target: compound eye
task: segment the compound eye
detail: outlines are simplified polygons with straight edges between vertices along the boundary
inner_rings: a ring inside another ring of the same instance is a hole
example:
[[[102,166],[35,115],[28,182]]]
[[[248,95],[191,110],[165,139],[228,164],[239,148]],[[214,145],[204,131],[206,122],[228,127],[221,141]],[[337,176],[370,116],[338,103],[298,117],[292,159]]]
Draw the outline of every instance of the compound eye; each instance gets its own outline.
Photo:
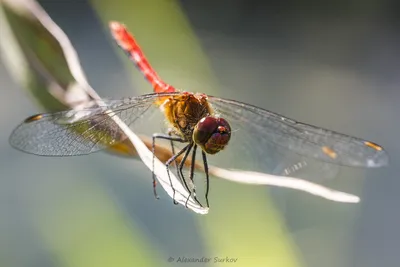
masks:
[[[221,118],[209,117],[205,117],[200,120],[196,126],[193,133],[193,138],[194,142],[200,146],[206,152],[210,154],[214,154],[223,149],[227,144],[230,139],[231,129],[229,123],[225,119]]]
[[[215,131],[218,127],[217,119],[213,117],[203,117],[197,124],[194,131],[193,137],[195,142],[200,145],[206,143],[207,141],[210,137]]]

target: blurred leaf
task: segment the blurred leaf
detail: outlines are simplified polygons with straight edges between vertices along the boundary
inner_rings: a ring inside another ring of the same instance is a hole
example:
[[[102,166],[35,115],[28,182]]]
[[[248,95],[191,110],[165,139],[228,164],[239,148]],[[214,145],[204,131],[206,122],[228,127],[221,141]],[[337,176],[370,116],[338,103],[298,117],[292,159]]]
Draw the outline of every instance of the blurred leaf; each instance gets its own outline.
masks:
[[[43,109],[47,111],[56,111],[74,107],[77,102],[86,101],[99,97],[88,84],[81,68],[75,51],[67,37],[36,2],[29,0],[2,0],[0,8],[0,28],[2,35],[0,41],[2,56],[8,68],[20,85],[30,93]],[[158,266],[154,251],[150,251],[145,238],[132,225],[128,226],[124,214],[118,211],[111,199],[94,180],[89,186],[79,179],[70,179],[70,185],[65,188],[63,193],[68,193],[69,188],[73,188],[74,201],[66,201],[60,210],[56,206],[35,218],[41,235],[58,260],[62,262],[62,266],[81,266],[85,267],[98,266]],[[56,198],[49,202],[54,205],[63,201],[62,197]],[[89,209],[88,202],[93,204],[97,209]],[[78,243],[69,243],[68,240],[78,240]],[[67,224],[71,217],[76,219]],[[60,214],[53,214],[57,210]],[[88,222],[96,222],[95,225]]]
[[[87,82],[76,52],[65,33],[47,15],[33,0],[21,0],[15,1],[3,0],[4,4],[4,19],[9,21],[1,24],[3,35],[7,36],[1,44],[3,51],[2,55],[15,79],[22,84],[45,111],[52,112],[63,110],[74,107],[90,100],[100,98]],[[126,141],[108,149],[112,152],[128,156],[137,156],[136,151],[130,142]]]

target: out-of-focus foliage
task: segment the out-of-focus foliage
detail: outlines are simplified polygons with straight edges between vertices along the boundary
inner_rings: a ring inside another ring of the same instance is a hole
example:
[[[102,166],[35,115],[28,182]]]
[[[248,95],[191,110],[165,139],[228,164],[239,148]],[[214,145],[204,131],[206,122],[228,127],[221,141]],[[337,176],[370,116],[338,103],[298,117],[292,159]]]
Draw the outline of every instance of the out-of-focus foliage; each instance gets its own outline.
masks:
[[[18,120],[36,112],[19,90],[7,90],[15,87],[2,70],[4,65],[11,70],[20,87],[26,88],[43,110],[58,110],[64,108],[48,90],[49,78],[62,89],[74,88],[75,79],[52,35],[40,30],[40,25],[0,8],[0,42],[9,60],[0,62],[0,104],[7,110],[0,115],[1,128],[0,179],[0,266],[20,267],[81,266],[208,266],[202,263],[176,263],[177,257],[226,257],[238,259],[236,264],[207,264],[211,266],[267,266],[354,267],[397,266],[399,241],[398,218],[399,159],[398,88],[398,5],[396,1],[351,1],[328,4],[316,1],[281,3],[240,0],[201,1],[125,0],[60,1],[42,0],[49,13],[66,31],[79,52],[91,82],[102,96],[113,97],[126,96],[151,92],[151,88],[112,41],[107,25],[109,20],[122,21],[135,34],[150,61],[166,81],[183,90],[203,92],[235,99],[257,105],[305,122],[377,141],[388,149],[393,162],[389,168],[367,173],[364,180],[360,170],[343,170],[336,180],[325,181],[324,185],[362,196],[360,205],[342,205],[285,189],[271,190],[283,200],[278,210],[264,187],[246,186],[212,179],[210,197],[211,208],[208,216],[199,216],[174,205],[164,196],[158,201],[152,201],[150,173],[137,161],[101,154],[88,157],[65,159],[36,158],[13,151],[5,141]],[[121,72],[121,66],[114,62],[110,46],[128,68]],[[126,73],[132,75],[133,85],[121,80]],[[25,0],[9,0],[8,3],[20,3]],[[104,30],[100,33],[98,17]],[[173,257],[175,262],[169,263],[168,257]]]
[[[71,180],[66,188],[73,188],[72,197],[65,199],[68,194],[68,189],[50,201],[43,202],[49,207],[43,213],[35,214],[34,219],[37,231],[51,254],[55,257],[55,266],[87,267],[92,266],[157,266],[157,251],[150,252],[150,245],[132,222],[127,227],[126,218],[107,193],[93,178],[89,181]],[[87,83],[76,58],[73,49],[67,38],[35,1],[30,0],[15,2],[2,0],[0,8],[0,17],[2,32],[1,44],[3,57],[8,67],[23,88],[27,90],[39,104],[39,108],[49,111],[56,111],[74,107],[72,99],[89,100],[95,94]],[[7,255],[10,259],[11,267],[14,255]]]

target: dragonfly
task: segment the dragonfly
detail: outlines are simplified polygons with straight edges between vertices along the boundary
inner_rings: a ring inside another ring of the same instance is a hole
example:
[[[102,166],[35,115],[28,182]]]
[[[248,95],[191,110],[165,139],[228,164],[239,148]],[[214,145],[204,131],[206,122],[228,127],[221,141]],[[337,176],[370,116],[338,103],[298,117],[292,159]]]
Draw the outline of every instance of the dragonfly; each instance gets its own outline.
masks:
[[[205,193],[206,204],[209,208],[209,157],[220,157],[223,164],[229,167],[241,165],[242,169],[257,170],[271,174],[291,174],[303,168],[313,166],[342,166],[376,168],[388,165],[389,157],[383,147],[371,141],[303,123],[250,104],[200,93],[181,91],[162,80],[150,64],[135,38],[122,23],[113,21],[109,24],[112,35],[119,46],[131,59],[154,89],[153,93],[118,100],[108,99],[84,103],[80,108],[58,112],[37,114],[27,118],[15,128],[10,137],[10,144],[15,148],[27,153],[44,156],[70,156],[90,154],[123,142],[127,137],[115,122],[116,117],[136,132],[144,129],[143,123],[165,125],[168,130],[151,134],[153,161],[152,181],[154,194],[157,198],[154,160],[156,153],[156,142],[163,140],[170,143],[171,156],[165,163],[168,176],[174,163],[178,177],[190,194],[201,205],[197,198],[194,183],[195,168],[204,171],[206,184]],[[156,112],[159,116],[158,121],[150,119]],[[188,168],[189,177],[185,177],[184,169]],[[201,153],[201,162],[197,160],[197,152]]]

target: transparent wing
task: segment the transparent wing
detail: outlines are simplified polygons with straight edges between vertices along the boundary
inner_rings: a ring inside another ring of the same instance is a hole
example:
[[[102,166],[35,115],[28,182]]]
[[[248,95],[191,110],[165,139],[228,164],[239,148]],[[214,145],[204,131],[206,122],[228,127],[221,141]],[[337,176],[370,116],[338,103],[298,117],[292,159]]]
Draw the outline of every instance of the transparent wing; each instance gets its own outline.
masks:
[[[258,170],[272,174],[289,175],[296,175],[306,169],[308,174],[310,169],[320,172],[331,172],[335,165],[378,167],[387,164],[388,156],[382,148],[368,141],[330,131],[294,121],[283,116],[246,104],[235,101],[222,99],[210,96],[209,100],[218,115],[227,119],[231,125],[233,131],[231,140],[226,150],[213,157],[221,159],[225,166],[230,168],[237,167],[236,163],[243,164],[243,169]],[[159,121],[150,119],[150,114],[162,103],[161,98],[180,94],[176,93],[150,94],[121,100],[103,100],[101,104],[93,103],[87,108],[33,116],[27,119],[14,130],[10,138],[10,142],[13,147],[29,153],[50,156],[63,156],[88,154],[99,150],[122,141],[127,137],[115,123],[112,117],[117,116],[131,128],[135,126],[138,118],[144,118],[145,125],[133,129],[137,132],[145,128],[149,131],[145,134],[159,132],[163,117],[159,111]]]
[[[244,103],[209,96],[209,101],[212,105],[217,115],[226,119],[230,124],[233,132],[229,145],[223,152],[226,156],[226,163],[244,164],[248,166],[240,166],[273,174],[301,176],[297,172],[309,173],[311,168],[313,173],[334,173],[340,165],[363,167],[380,167],[388,164],[388,156],[382,147],[368,141],[295,121],[272,112]]]
[[[126,139],[126,135],[120,129],[114,121],[112,117],[117,115],[126,125],[131,125],[139,118],[156,109],[157,105],[155,105],[156,95],[145,95],[143,96],[120,100],[102,100],[102,103],[98,104],[94,102],[88,104],[89,107],[77,110],[71,110],[53,113],[35,115],[28,118],[17,127],[12,133],[9,140],[11,145],[15,148],[28,153],[45,156],[69,156],[89,154],[122,141]]]

